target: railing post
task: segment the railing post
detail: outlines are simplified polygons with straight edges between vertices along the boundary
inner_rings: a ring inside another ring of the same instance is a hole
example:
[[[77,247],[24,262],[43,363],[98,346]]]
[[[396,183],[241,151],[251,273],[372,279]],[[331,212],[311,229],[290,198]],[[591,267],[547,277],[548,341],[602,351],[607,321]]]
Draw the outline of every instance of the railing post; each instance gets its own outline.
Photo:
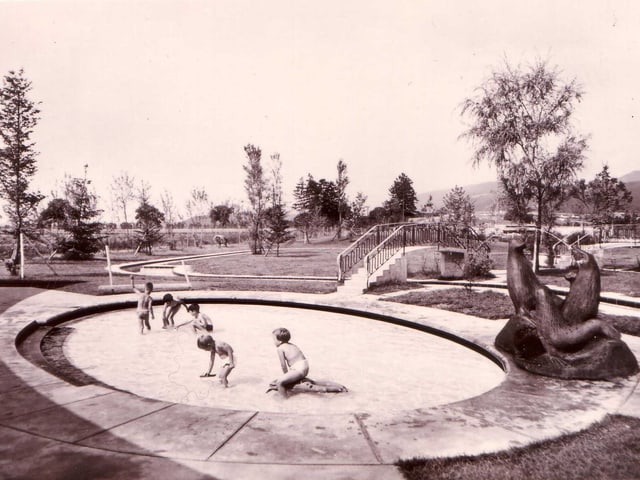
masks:
[[[406,228],[404,227],[402,227],[403,237],[402,248],[402,252],[404,256],[406,252]]]

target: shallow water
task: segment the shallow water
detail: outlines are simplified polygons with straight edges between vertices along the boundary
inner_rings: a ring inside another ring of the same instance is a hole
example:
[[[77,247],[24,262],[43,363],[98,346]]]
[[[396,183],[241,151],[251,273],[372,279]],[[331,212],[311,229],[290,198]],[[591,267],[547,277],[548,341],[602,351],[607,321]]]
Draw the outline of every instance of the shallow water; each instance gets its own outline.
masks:
[[[504,379],[504,372],[488,359],[453,342],[416,330],[356,316],[304,309],[266,306],[222,304],[202,305],[202,311],[212,318],[214,325],[213,337],[231,344],[237,356],[236,367],[229,377],[230,388],[224,389],[215,378],[200,378],[208,367],[209,353],[198,349],[195,336],[186,325],[178,331],[161,329],[161,308],[156,308],[157,316],[148,335],[140,335],[135,311],[116,311],[87,318],[73,324],[74,332],[68,337],[64,347],[65,354],[73,364],[104,383],[142,396],[171,402],[230,409],[304,413],[343,413],[405,410],[445,404],[478,395],[494,387]],[[301,348],[310,363],[309,377],[315,380],[329,380],[345,385],[349,393],[303,393],[284,399],[275,392],[265,393],[270,381],[282,374],[271,333],[276,327],[287,327],[292,333],[291,341]],[[179,323],[191,319],[183,309],[175,319]],[[215,373],[223,363],[216,357]]]

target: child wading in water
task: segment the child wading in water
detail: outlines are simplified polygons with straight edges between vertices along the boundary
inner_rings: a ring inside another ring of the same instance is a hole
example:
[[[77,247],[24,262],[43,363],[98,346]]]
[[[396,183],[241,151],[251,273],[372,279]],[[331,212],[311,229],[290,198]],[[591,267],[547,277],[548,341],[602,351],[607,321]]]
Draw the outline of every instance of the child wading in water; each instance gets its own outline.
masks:
[[[232,347],[227,343],[220,341],[215,341],[211,335],[199,335],[197,342],[198,349],[199,348],[210,352],[210,360],[208,370],[200,377],[206,377],[215,376],[215,374],[211,374],[214,364],[216,353],[224,363],[218,374],[219,381],[225,388],[228,387],[228,377],[231,371],[235,366],[235,361]]]
[[[144,291],[139,290],[135,285],[133,275],[131,275],[131,284],[133,289],[139,296],[136,312],[140,323],[140,333],[143,334],[145,326],[149,331],[150,329],[149,316],[154,319],[155,319],[153,311],[153,300],[150,295],[153,290],[153,285],[150,281],[145,283]]]
[[[174,326],[174,318],[181,306],[185,305],[185,308],[187,308],[183,301],[172,296],[174,295],[168,293],[163,296],[163,300],[164,308],[162,317],[163,323],[163,329]]]
[[[275,387],[281,395],[287,397],[289,389],[306,377],[309,371],[309,365],[307,360],[303,353],[296,345],[289,343],[291,336],[290,332],[285,328],[277,328],[272,332],[282,370],[285,375],[273,381],[271,385]]]
[[[191,323],[194,333],[200,333],[205,334],[213,331],[213,325],[211,320],[208,315],[200,312],[200,307],[198,303],[193,303],[187,307],[187,311],[192,315],[193,319],[176,326],[175,328],[176,330],[181,327],[187,324]]]

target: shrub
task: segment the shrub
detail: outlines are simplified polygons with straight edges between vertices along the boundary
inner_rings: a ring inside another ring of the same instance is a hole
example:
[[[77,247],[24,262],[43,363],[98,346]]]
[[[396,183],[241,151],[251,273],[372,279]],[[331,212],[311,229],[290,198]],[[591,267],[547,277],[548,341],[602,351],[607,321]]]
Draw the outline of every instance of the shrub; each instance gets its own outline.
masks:
[[[492,278],[491,270],[494,268],[494,263],[487,255],[469,253],[466,260],[464,268],[464,279],[483,278]]]

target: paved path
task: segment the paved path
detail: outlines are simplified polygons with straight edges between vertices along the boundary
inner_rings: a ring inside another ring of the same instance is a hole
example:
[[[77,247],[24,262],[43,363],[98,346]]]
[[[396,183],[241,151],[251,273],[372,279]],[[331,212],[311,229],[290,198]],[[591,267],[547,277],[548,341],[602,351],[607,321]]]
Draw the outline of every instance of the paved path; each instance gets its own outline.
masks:
[[[0,478],[101,478],[336,479],[398,479],[403,478],[393,464],[398,458],[470,455],[500,450],[558,436],[587,427],[612,412],[640,416],[640,392],[637,386],[640,376],[612,382],[564,381],[531,375],[514,367],[491,346],[504,322],[482,320],[445,311],[381,301],[378,297],[257,292],[189,292],[189,299],[209,298],[297,303],[366,311],[442,330],[486,349],[506,362],[507,374],[503,384],[479,396],[450,404],[407,410],[327,415],[291,414],[200,407],[156,400],[97,385],[74,386],[46,372],[22,357],[15,347],[16,336],[33,321],[45,324],[54,316],[97,306],[120,306],[135,299],[132,295],[92,296],[44,290],[11,306],[0,317],[0,400]],[[640,338],[624,337],[636,355],[640,357]]]

